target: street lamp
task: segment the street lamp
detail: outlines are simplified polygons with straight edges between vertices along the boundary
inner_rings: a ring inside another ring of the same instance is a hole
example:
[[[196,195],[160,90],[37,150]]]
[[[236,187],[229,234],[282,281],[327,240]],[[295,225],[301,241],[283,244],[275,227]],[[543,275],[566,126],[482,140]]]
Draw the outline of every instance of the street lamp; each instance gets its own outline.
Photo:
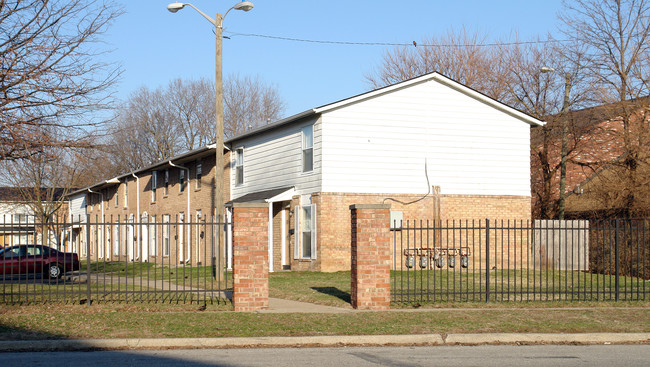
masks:
[[[242,1],[229,8],[222,16],[219,12],[214,19],[213,19],[190,3],[173,2],[166,7],[170,12],[175,13],[187,6],[189,6],[194,9],[216,27],[216,57],[215,61],[216,77],[215,81],[216,89],[216,138],[215,181],[216,181],[214,205],[216,212],[217,223],[222,223],[224,202],[223,145],[223,89],[222,66],[222,53],[223,21],[229,12],[234,9],[235,10],[249,11],[255,6],[251,1]],[[217,237],[222,244],[222,227],[217,224]],[[219,282],[221,279],[221,270],[217,274]],[[220,261],[223,253],[220,248],[219,255]]]
[[[565,88],[563,106],[561,111],[562,119],[561,152],[560,173],[560,196],[558,202],[558,220],[564,220],[565,204],[566,174],[567,149],[568,131],[568,117],[567,115],[570,101],[569,98],[570,91],[572,84],[572,79],[571,74],[567,72],[565,75]],[[544,66],[540,68],[540,72],[544,73],[555,72],[555,68]]]

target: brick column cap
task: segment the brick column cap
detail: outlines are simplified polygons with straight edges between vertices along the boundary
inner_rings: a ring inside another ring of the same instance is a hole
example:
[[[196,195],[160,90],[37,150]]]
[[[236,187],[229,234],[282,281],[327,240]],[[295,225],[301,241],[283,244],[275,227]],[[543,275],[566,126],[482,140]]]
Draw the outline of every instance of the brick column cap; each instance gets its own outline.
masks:
[[[390,209],[392,205],[388,204],[354,204],[349,206],[350,210],[361,209]]]
[[[252,202],[245,202],[243,203],[228,203],[227,202],[226,207],[237,208],[268,208],[269,204],[268,203]]]

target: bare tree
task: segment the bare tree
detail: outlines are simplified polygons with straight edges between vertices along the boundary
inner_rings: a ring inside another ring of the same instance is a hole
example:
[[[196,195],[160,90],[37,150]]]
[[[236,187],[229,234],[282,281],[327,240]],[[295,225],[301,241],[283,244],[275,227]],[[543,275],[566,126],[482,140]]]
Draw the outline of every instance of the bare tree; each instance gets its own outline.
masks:
[[[500,63],[501,59],[494,48],[484,47],[488,37],[488,33],[477,31],[471,31],[463,28],[458,31],[453,29],[438,37],[432,37],[426,38],[412,46],[395,47],[384,54],[381,64],[370,73],[365,76],[366,81],[374,88],[378,88],[416,77],[430,72],[437,71],[463,84],[487,94],[491,97],[497,98],[500,91],[493,91],[490,84],[495,66]]]
[[[238,74],[231,74],[224,83],[224,135],[228,138],[238,135],[252,128],[267,124],[280,118],[285,109],[285,104],[281,98],[278,90],[276,86],[265,84],[259,77],[241,76]]]
[[[118,67],[99,61],[95,58],[101,53],[95,46],[100,36],[122,11],[110,1],[80,0],[0,0],[0,53],[2,57],[0,68],[0,160],[20,159],[44,152],[49,147],[64,147],[87,146],[86,134],[90,126],[99,123],[89,114],[109,105],[108,90],[118,76]]]
[[[182,133],[179,128],[179,122],[175,120],[167,101],[168,96],[161,88],[152,91],[145,87],[141,87],[131,94],[127,102],[118,108],[114,124],[111,128],[109,144],[114,163],[125,171],[133,170],[147,165],[153,162],[174,156],[183,149],[181,137]]]
[[[18,194],[19,204],[28,207],[33,213],[38,233],[47,234],[48,243],[58,237],[53,235],[62,230],[60,226],[54,224],[66,221],[67,213],[64,206],[67,201],[66,195],[78,187],[81,172],[76,169],[75,151],[62,148],[48,148],[41,153],[33,154],[27,159],[16,159],[11,161],[5,160],[0,163],[0,170],[3,174],[3,184],[10,186],[12,190]]]
[[[110,137],[103,150],[110,152],[114,167],[121,172],[133,170],[147,165],[153,162],[169,158],[182,152],[199,148],[215,141],[215,103],[216,93],[214,83],[206,79],[188,80],[174,79],[167,86],[151,90],[146,87],[142,87],[131,94],[129,98],[118,110],[114,124],[109,132]],[[264,84],[258,77],[240,77],[235,75],[227,78],[224,84],[224,131],[227,138],[243,132],[250,128],[278,119],[284,110],[284,104],[276,87]]]
[[[186,150],[191,150],[205,146],[214,141],[215,100],[215,86],[213,82],[204,78],[194,81],[187,81],[180,79],[175,79],[170,82],[165,92],[165,97],[167,101],[172,120],[177,124],[181,146]]]
[[[610,188],[619,192],[606,195],[618,197],[618,206],[624,209],[622,215],[634,215],[650,209],[639,204],[647,201],[639,189],[647,181],[642,176],[650,162],[648,151],[650,133],[648,123],[649,102],[646,97],[650,91],[647,77],[650,73],[650,0],[618,0],[614,1],[575,0],[564,2],[565,11],[560,15],[564,33],[586,47],[585,67],[592,78],[602,104],[608,103],[611,109],[609,118],[620,121],[619,133],[622,144],[622,150],[619,158],[608,163],[617,172],[618,182]],[[610,200],[605,197],[603,201],[611,205]]]

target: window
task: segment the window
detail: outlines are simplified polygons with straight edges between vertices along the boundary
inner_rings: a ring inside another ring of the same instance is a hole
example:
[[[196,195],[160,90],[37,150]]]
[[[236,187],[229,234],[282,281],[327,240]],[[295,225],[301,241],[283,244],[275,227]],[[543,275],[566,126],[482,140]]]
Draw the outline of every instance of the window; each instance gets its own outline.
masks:
[[[181,193],[184,192],[185,188],[185,171],[184,169],[180,169],[179,173],[180,191]]]
[[[120,237],[119,239],[120,233],[120,227],[119,220],[118,218],[115,222],[115,226],[113,227],[114,235],[113,233],[114,247],[114,255],[119,257],[120,253],[119,245],[120,243]]]
[[[124,207],[127,208],[128,206],[128,178],[126,178],[124,184]]]
[[[201,263],[201,248],[203,244],[203,237],[204,237],[202,229],[202,218],[203,220],[202,211],[197,209],[196,214],[196,241],[195,239],[196,247],[196,253],[197,257],[196,259],[197,263]]]
[[[38,256],[42,255],[42,247],[38,246],[27,246],[27,256]]]
[[[169,256],[170,254],[170,226],[169,224],[170,220],[170,216],[167,214],[163,216],[163,234],[162,232],[163,238],[163,256]]]
[[[185,218],[185,213],[180,211],[179,216],[179,222],[177,234],[178,234],[178,238],[177,242],[179,251],[179,262],[184,263],[190,258],[189,243],[187,251],[186,258],[183,258],[183,252],[185,251],[184,247],[185,241],[185,224],[184,226]],[[188,215],[190,222],[192,216]]]
[[[115,197],[115,207],[118,207],[119,205],[119,186],[120,185],[116,186],[114,195]]]
[[[169,193],[169,170],[167,169],[165,169],[164,174],[164,194],[166,197]]]
[[[313,170],[313,126],[309,126],[302,129],[302,172],[309,172]]]
[[[150,252],[151,256],[157,256],[157,241],[158,237],[157,234],[158,228],[156,225],[156,216],[152,215],[150,219],[150,237],[151,243]]]
[[[13,214],[13,222],[18,223],[26,223],[28,219],[28,215],[26,214]]]
[[[244,149],[239,147],[236,151],[235,171],[236,175],[236,185],[242,185],[244,180]]]
[[[316,259],[316,216],[315,205],[311,204],[300,206],[295,207],[296,219],[296,235],[294,251],[294,258],[299,259]]]
[[[157,171],[152,171],[151,180],[152,201],[153,202],[157,201],[156,200],[157,180]]]
[[[202,162],[201,160],[197,160],[196,165],[196,189],[200,189],[201,188],[202,168]]]

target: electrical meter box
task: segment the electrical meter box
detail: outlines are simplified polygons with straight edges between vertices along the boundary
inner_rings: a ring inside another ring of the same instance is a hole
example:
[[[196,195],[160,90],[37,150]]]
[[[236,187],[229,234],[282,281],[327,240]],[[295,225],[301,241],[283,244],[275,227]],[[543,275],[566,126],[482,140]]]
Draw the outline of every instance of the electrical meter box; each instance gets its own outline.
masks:
[[[403,215],[403,211],[395,211],[391,210],[390,213],[390,229],[394,230],[398,230],[402,228]]]

